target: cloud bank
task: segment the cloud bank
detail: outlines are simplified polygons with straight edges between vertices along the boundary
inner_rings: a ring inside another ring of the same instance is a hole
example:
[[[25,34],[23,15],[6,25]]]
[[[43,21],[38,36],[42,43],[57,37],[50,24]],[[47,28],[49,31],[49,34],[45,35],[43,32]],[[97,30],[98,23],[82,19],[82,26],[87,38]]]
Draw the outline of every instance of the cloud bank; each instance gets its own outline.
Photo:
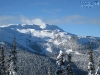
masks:
[[[45,26],[46,22],[48,24],[63,25],[75,25],[73,24],[78,25],[85,25],[83,24],[88,25],[100,25],[100,18],[91,17],[93,18],[91,18],[86,16],[78,15],[73,15],[69,16],[66,16],[61,18],[51,19],[42,19],[42,20],[39,18],[35,18],[31,19],[24,16],[18,16],[20,17],[12,16],[0,16],[0,27],[1,25],[14,24],[30,24],[34,25],[33,24],[39,25],[42,27],[40,28],[45,28],[46,24]]]
[[[45,20],[45,22],[51,24],[55,24],[68,25],[72,24],[72,25],[76,24],[74,25],[83,25],[84,24],[89,25],[87,24],[94,25],[100,25],[100,18],[96,18],[92,17],[92,18],[86,16],[78,15],[72,15],[70,16],[63,17],[61,18],[53,19]]]

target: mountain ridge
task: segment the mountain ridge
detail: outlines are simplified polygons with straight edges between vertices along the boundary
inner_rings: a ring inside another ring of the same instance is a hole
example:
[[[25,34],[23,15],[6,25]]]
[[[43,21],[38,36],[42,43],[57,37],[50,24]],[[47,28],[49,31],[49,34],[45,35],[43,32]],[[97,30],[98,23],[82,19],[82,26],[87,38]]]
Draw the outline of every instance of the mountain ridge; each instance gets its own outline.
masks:
[[[18,44],[30,50],[31,51],[36,52],[40,52],[40,54],[42,53],[46,53],[51,52],[49,53],[55,52],[59,52],[59,49],[61,49],[67,52],[72,51],[70,50],[71,46],[70,48],[71,45],[75,46],[77,46],[72,48],[76,48],[79,44],[82,45],[86,45],[84,44],[91,42],[91,40],[93,44],[96,43],[95,49],[96,48],[98,48],[99,44],[98,46],[96,42],[100,43],[100,38],[98,37],[87,36],[85,37],[80,37],[74,34],[68,33],[66,32],[62,29],[57,26],[53,25],[45,24],[45,27],[43,28],[41,28],[41,25],[36,25],[32,24],[34,25],[22,24],[7,24],[9,25],[0,26],[0,41],[5,41],[11,43],[11,41],[15,35],[18,42]],[[68,46],[65,46],[65,48],[61,48],[62,44],[63,46],[66,45]],[[60,46],[59,48],[58,50],[58,46]],[[73,49],[72,50],[73,52]]]

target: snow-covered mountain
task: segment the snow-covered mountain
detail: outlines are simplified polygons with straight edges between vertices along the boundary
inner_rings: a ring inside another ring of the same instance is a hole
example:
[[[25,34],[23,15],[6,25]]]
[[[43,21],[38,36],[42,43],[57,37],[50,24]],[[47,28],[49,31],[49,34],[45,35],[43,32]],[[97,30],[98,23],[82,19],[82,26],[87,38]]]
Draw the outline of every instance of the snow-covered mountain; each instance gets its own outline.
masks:
[[[79,49],[83,44],[82,49],[90,42],[92,43],[94,49],[98,48],[100,42],[100,38],[96,37],[88,36],[84,37],[80,37],[76,35],[69,33],[66,32],[60,28],[54,25],[44,24],[46,25],[36,25],[18,24],[14,25],[16,24],[8,24],[10,25],[6,25],[0,26],[0,41],[2,42],[6,42],[11,44],[14,37],[15,35],[17,43],[19,47],[22,47],[28,49],[28,50],[34,52],[39,53],[43,54],[41,53],[59,52],[60,49],[66,52],[72,52],[74,51],[74,53],[79,53],[75,51],[73,50],[75,49]]]
[[[62,51],[62,52],[67,53],[71,52],[72,54],[72,61],[74,64],[73,63],[73,68],[75,75],[87,75],[88,57],[88,47],[90,44],[91,43],[93,49],[96,50],[96,51],[94,51],[94,61],[96,66],[94,67],[97,67],[98,62],[97,62],[100,58],[100,38],[99,37],[87,36],[81,37],[83,36],[77,36],[77,35],[66,32],[60,28],[54,25],[45,24],[43,25],[38,25],[16,24],[8,24],[10,25],[6,25],[0,26],[0,44],[2,44],[4,45],[5,53],[5,60],[8,59],[9,54],[11,49],[12,42],[14,38],[14,36],[16,37],[17,47],[17,59],[18,59],[17,63],[18,67],[18,75],[47,75],[48,69],[49,68],[51,67],[52,69],[52,75],[54,75],[56,71],[57,67],[56,66],[56,61],[55,59],[57,58],[59,51],[63,50]],[[66,54],[65,56],[66,64],[68,60]],[[42,55],[42,54],[46,54],[47,55]]]

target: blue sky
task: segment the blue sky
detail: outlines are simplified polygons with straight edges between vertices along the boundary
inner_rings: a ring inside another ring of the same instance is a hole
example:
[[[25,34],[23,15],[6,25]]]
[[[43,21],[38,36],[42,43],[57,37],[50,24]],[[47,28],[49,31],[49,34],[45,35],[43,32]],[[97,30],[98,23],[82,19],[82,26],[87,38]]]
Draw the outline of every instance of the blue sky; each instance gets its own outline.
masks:
[[[95,0],[0,0],[0,25],[11,24],[18,24],[25,23],[29,24],[33,23],[37,23],[37,22],[41,24],[44,23],[52,24],[56,25],[60,27],[64,30],[71,33],[81,36],[88,36],[86,35],[96,36],[100,37],[100,6],[94,6],[90,8],[88,7],[81,7],[83,1],[83,4],[88,2],[92,2],[93,5],[95,1]],[[96,0],[96,1],[100,2],[100,0]]]

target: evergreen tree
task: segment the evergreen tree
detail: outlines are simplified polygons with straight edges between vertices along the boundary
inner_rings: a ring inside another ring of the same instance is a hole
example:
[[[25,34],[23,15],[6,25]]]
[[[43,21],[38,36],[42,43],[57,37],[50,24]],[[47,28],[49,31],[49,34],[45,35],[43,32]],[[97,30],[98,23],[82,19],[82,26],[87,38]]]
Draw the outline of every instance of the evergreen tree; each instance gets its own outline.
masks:
[[[98,67],[96,71],[95,75],[100,75],[100,60],[98,66]]]
[[[11,59],[11,55],[9,55],[7,60],[8,62],[7,69],[8,67],[7,71],[7,75],[10,75],[11,70],[10,69],[10,65]]]
[[[69,52],[68,57],[68,64],[66,69],[67,71],[67,75],[74,75],[72,68],[72,63],[71,58],[71,54]]]
[[[8,68],[8,75],[17,75],[17,71],[16,60],[17,62],[16,53],[17,55],[16,48],[16,38],[14,36],[13,44],[12,45],[12,49],[9,56],[8,63],[9,61]]]
[[[60,52],[57,58],[57,62],[56,62],[57,64],[57,68],[56,75],[63,75],[65,70],[65,66],[64,61],[65,63],[64,56],[64,55],[60,49]]]
[[[4,57],[5,59],[4,52],[4,48],[0,46],[1,53],[0,60],[0,75],[5,75],[6,74],[5,71],[5,64]]]
[[[2,50],[0,45],[0,75],[2,74]]]
[[[48,68],[48,75],[52,75],[51,68],[52,67]]]
[[[95,73],[94,63],[93,56],[93,52],[91,44],[89,47],[89,52],[88,53],[89,57],[88,70],[88,75],[94,75]]]

